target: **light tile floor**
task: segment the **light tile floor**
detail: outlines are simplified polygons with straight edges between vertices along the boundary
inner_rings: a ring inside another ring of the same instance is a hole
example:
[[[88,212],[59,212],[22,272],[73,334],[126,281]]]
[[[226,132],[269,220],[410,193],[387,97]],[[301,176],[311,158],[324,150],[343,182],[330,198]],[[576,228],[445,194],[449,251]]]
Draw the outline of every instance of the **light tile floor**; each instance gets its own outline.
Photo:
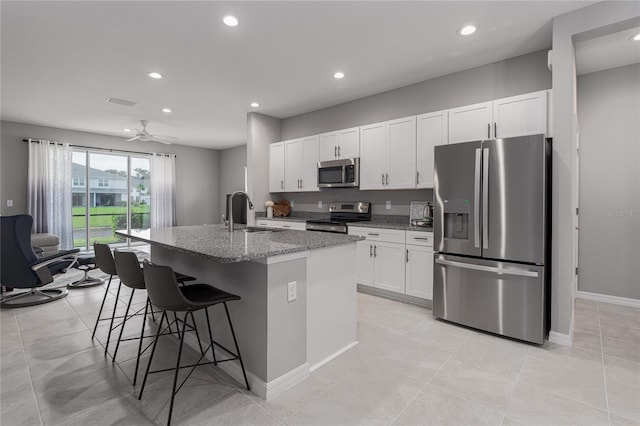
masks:
[[[569,424],[640,425],[640,309],[581,300],[576,301],[574,346],[570,348],[548,343],[541,347],[516,342],[434,320],[428,309],[364,294],[358,294],[358,346],[312,373],[308,378],[271,401],[260,400],[215,368],[201,367],[177,396],[173,424],[196,425],[465,425],[561,425]],[[152,375],[141,402],[131,381],[135,364],[136,341],[122,344],[116,364],[103,354],[108,327],[100,326],[96,340],[91,340],[91,330],[103,292],[102,287],[70,291],[68,298],[36,307],[0,311],[0,424],[5,425],[48,425],[165,424],[171,384],[171,374]],[[173,342],[165,341],[157,352],[169,367],[174,361]],[[127,328],[126,335],[138,334],[140,322]],[[123,292],[117,305],[123,310],[128,293]],[[144,294],[134,297],[138,307],[144,306]],[[112,308],[115,301],[115,287],[107,303]]]

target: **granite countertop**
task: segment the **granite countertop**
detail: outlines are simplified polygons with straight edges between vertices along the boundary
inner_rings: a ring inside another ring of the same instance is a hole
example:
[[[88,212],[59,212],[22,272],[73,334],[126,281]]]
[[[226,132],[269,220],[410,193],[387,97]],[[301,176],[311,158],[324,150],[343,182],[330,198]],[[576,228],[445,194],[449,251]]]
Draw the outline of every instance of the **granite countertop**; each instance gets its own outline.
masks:
[[[141,241],[203,257],[222,263],[230,263],[248,261],[297,252],[356,242],[363,238],[343,234],[323,233],[289,230],[273,230],[265,228],[259,232],[245,232],[245,226],[239,226],[234,232],[229,233],[224,225],[216,224],[214,225],[186,226],[163,228],[155,228],[148,230],[116,231],[117,234]]]

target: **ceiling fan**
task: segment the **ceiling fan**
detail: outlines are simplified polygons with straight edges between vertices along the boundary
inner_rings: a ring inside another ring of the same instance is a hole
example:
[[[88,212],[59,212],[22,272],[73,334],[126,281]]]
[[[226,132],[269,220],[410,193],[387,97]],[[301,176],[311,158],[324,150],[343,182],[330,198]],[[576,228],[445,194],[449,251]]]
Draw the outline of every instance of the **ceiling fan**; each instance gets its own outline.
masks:
[[[136,140],[145,141],[145,142],[150,141],[154,141],[159,142],[165,144],[171,144],[170,140],[176,140],[179,138],[171,136],[153,135],[148,132],[146,128],[148,124],[148,120],[139,120],[142,126],[142,130],[134,129],[137,131],[136,135],[132,138],[127,140],[127,142]]]

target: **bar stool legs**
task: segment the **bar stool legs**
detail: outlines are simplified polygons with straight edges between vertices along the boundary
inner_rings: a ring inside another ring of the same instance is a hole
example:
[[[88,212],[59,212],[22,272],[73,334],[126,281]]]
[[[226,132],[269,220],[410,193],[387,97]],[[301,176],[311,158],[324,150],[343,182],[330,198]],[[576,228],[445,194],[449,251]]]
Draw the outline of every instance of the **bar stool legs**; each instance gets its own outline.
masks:
[[[94,327],[92,334],[92,340],[95,336],[95,334],[100,320],[102,319],[101,316],[104,306],[107,297],[109,293],[109,290],[113,276],[114,275],[110,275],[104,295],[102,301]]]
[[[231,331],[235,346],[236,350],[236,354],[241,366],[242,371],[247,389],[250,390],[250,388],[246,374],[242,358],[240,352],[236,337],[226,302],[223,302],[224,306],[229,325]],[[212,350],[214,350],[213,345],[214,343],[212,339]]]

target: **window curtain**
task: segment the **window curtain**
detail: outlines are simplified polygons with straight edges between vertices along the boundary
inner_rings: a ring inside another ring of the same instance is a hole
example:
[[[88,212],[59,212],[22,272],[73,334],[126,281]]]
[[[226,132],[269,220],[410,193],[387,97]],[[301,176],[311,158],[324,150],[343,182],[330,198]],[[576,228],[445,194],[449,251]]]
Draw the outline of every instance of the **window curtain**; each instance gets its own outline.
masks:
[[[151,176],[150,180],[151,188],[151,227],[170,227],[176,225],[175,188],[175,155],[153,153],[151,160]]]
[[[69,144],[60,144],[44,140],[28,142],[29,150],[28,179],[28,213],[34,217],[33,233],[50,233],[59,236],[61,249],[68,249],[73,248],[72,201],[72,151]]]

